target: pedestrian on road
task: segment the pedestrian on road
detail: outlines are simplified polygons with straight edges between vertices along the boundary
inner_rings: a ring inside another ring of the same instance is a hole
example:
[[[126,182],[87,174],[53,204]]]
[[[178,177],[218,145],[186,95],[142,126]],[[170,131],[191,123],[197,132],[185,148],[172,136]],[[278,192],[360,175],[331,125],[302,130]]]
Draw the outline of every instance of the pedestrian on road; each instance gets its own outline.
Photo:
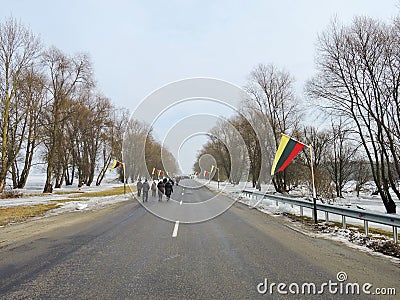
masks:
[[[162,201],[162,198],[165,191],[165,186],[163,181],[161,180],[160,180],[157,185],[158,191],[159,202],[160,201]]]
[[[165,189],[165,194],[167,198],[167,201],[169,201],[171,194],[173,191],[173,186],[170,180],[167,180],[165,177],[164,181]]]
[[[150,189],[150,186],[146,178],[144,182],[142,185],[142,191],[143,195],[142,196],[143,202],[147,202],[148,200],[148,193]]]
[[[157,187],[156,182],[153,180],[151,187],[152,193],[152,197],[156,197],[156,193]]]
[[[139,198],[141,196],[141,192],[143,184],[141,181],[140,177],[137,183],[137,194]]]

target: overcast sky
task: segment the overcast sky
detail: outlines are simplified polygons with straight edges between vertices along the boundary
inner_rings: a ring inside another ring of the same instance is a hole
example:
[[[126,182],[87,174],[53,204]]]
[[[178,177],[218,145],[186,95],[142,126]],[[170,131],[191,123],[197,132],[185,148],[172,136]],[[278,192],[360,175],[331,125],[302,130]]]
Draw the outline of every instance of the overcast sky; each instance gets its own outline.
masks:
[[[366,15],[390,22],[399,12],[399,0],[309,0],[211,1],[204,0],[200,1],[129,1],[61,0],[57,1],[31,0],[1,0],[0,11],[1,22],[11,16],[20,20],[34,32],[40,36],[45,46],[56,46],[66,53],[87,52],[91,57],[99,90],[117,105],[134,110],[141,100],[153,91],[170,82],[190,77],[210,77],[225,80],[239,86],[243,86],[250,71],[257,63],[271,63],[291,73],[295,77],[298,96],[302,97],[302,86],[314,73],[315,42],[318,34],[322,32],[334,16],[345,23],[350,23],[355,15]]]

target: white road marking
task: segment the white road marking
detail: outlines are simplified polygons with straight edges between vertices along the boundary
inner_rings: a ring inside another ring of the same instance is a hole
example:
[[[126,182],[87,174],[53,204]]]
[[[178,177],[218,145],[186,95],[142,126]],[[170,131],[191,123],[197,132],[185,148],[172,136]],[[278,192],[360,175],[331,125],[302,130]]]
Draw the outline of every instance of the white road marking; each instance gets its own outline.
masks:
[[[182,197],[184,194],[184,187],[182,190]],[[184,204],[183,203],[182,199],[180,202],[180,205]]]
[[[177,237],[178,229],[179,225],[179,221],[176,221],[172,235],[172,237]]]

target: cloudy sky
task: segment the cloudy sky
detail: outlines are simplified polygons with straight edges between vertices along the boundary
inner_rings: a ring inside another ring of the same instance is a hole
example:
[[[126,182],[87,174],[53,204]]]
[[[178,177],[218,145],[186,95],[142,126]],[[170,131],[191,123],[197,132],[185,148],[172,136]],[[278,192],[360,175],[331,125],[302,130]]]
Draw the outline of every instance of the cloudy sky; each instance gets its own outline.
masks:
[[[207,1],[128,1],[62,0],[56,1],[34,0],[1,0],[0,22],[11,16],[20,20],[34,32],[39,35],[46,46],[55,46],[67,53],[85,52],[90,54],[93,63],[99,90],[117,105],[134,110],[144,98],[155,90],[171,82],[192,77],[209,77],[224,80],[243,87],[252,68],[259,63],[271,63],[291,73],[295,77],[298,96],[302,97],[303,84],[314,74],[315,45],[317,37],[327,26],[331,19],[335,16],[344,23],[350,23],[354,16],[365,15],[390,22],[399,12],[399,0],[309,0]]]

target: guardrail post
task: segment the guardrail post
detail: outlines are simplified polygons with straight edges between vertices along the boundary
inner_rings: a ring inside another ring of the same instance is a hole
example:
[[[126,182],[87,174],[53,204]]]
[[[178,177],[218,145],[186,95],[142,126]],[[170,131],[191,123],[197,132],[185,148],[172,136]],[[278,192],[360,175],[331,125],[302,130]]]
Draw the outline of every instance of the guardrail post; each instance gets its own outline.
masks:
[[[368,222],[367,220],[364,220],[364,232],[367,237],[369,235],[369,231]]]
[[[364,224],[364,230],[365,236],[369,236],[369,222],[387,225],[391,226],[393,231],[393,239],[395,243],[399,243],[399,235],[398,231],[400,227],[400,217],[397,215],[391,215],[366,211],[361,211],[357,209],[354,209],[321,204],[319,209],[321,212],[325,212],[325,218],[328,223],[330,214],[342,216],[342,228],[347,229],[346,217],[355,218],[353,219],[363,220]],[[275,202],[278,207],[280,202],[281,203],[297,206],[299,206],[300,217],[304,217],[304,208],[311,209],[312,213],[313,205],[309,201],[294,199],[288,197],[276,196],[264,194],[258,194],[255,192],[243,190],[241,194],[249,199],[254,199],[254,197],[258,200],[257,204],[264,199],[271,201],[271,203]]]

